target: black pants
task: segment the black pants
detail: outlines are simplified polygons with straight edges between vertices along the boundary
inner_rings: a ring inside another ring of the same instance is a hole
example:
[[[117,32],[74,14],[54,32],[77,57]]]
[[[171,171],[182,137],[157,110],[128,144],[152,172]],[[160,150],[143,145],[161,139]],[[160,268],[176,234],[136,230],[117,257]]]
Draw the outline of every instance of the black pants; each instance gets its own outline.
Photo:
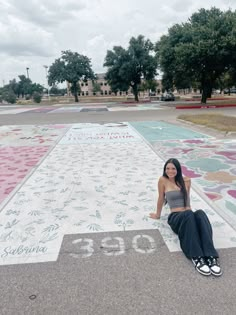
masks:
[[[214,246],[212,238],[212,229],[211,225],[207,216],[203,210],[197,210],[194,212],[191,210],[185,210],[187,211],[176,212],[172,212],[168,217],[168,223],[173,231],[178,235],[180,243],[181,248],[186,257],[190,259],[193,257],[204,256],[208,256],[219,257],[217,252]]]

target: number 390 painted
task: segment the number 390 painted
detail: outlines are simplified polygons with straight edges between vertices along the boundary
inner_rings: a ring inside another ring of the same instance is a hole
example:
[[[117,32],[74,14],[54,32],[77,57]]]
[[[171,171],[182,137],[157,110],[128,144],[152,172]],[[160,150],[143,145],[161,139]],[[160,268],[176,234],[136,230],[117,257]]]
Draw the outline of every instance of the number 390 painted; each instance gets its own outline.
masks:
[[[123,238],[119,237],[106,237],[101,240],[101,244],[100,248],[103,249],[103,253],[107,256],[116,256],[123,255],[125,252],[125,243]],[[151,236],[143,234],[141,235],[137,235],[133,237],[132,242],[132,246],[134,250],[138,253],[144,254],[148,254],[153,253],[156,249],[156,245],[154,240]],[[83,250],[82,258],[84,258],[92,256],[94,252],[94,243],[92,239],[86,238],[82,238],[71,241],[73,242],[71,243],[75,245],[79,244],[81,250]],[[146,239],[149,243],[151,245],[146,247],[148,248],[140,248],[138,245],[138,241],[141,239]],[[71,253],[70,256],[77,258],[81,257],[81,254],[79,254]]]

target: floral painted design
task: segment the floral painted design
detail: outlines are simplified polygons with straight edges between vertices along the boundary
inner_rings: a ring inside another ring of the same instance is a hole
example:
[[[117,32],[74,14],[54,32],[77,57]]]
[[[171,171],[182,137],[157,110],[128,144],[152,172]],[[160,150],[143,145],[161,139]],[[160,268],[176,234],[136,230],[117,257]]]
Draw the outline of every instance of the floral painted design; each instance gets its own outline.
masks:
[[[50,147],[47,146],[35,147],[17,146],[19,147],[0,147],[0,203],[8,196],[25,177],[32,169],[34,167],[40,162],[41,158],[45,156]]]
[[[154,151],[164,159],[171,157],[177,157],[182,163],[183,174],[192,178],[192,181],[197,190],[205,193],[205,195],[227,221],[236,224],[236,217],[232,213],[236,213],[235,196],[236,171],[234,159],[235,151],[235,140],[218,140],[210,138],[211,139],[203,139],[195,145],[191,140],[172,140],[167,143],[163,141],[156,141],[153,145]],[[184,149],[189,149],[193,149],[186,154],[182,154]],[[231,211],[233,207],[235,211]]]

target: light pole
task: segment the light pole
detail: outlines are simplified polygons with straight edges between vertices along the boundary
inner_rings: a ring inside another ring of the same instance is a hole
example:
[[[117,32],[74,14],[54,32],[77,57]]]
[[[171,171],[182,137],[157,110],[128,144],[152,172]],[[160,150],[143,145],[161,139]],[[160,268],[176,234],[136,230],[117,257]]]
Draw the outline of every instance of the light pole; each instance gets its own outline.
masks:
[[[29,67],[26,67],[27,75],[28,80],[29,78]]]
[[[47,88],[48,100],[50,100],[49,88],[48,81],[48,66],[46,65],[42,66],[44,67],[46,72],[46,76]]]

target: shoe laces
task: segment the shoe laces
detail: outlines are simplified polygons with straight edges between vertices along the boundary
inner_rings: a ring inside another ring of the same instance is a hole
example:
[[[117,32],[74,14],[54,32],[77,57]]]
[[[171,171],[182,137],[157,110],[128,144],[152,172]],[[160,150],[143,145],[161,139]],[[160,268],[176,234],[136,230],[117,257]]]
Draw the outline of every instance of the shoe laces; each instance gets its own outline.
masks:
[[[217,258],[211,256],[210,258],[209,256],[207,260],[210,266],[217,265],[218,265],[218,263]]]
[[[205,265],[203,264],[207,264],[206,263],[203,257],[199,257],[198,260],[199,263],[200,261],[200,264]]]
[[[193,258],[197,267],[198,264],[202,265],[205,265],[206,263],[204,257],[200,257],[202,256],[198,257],[195,257]]]

